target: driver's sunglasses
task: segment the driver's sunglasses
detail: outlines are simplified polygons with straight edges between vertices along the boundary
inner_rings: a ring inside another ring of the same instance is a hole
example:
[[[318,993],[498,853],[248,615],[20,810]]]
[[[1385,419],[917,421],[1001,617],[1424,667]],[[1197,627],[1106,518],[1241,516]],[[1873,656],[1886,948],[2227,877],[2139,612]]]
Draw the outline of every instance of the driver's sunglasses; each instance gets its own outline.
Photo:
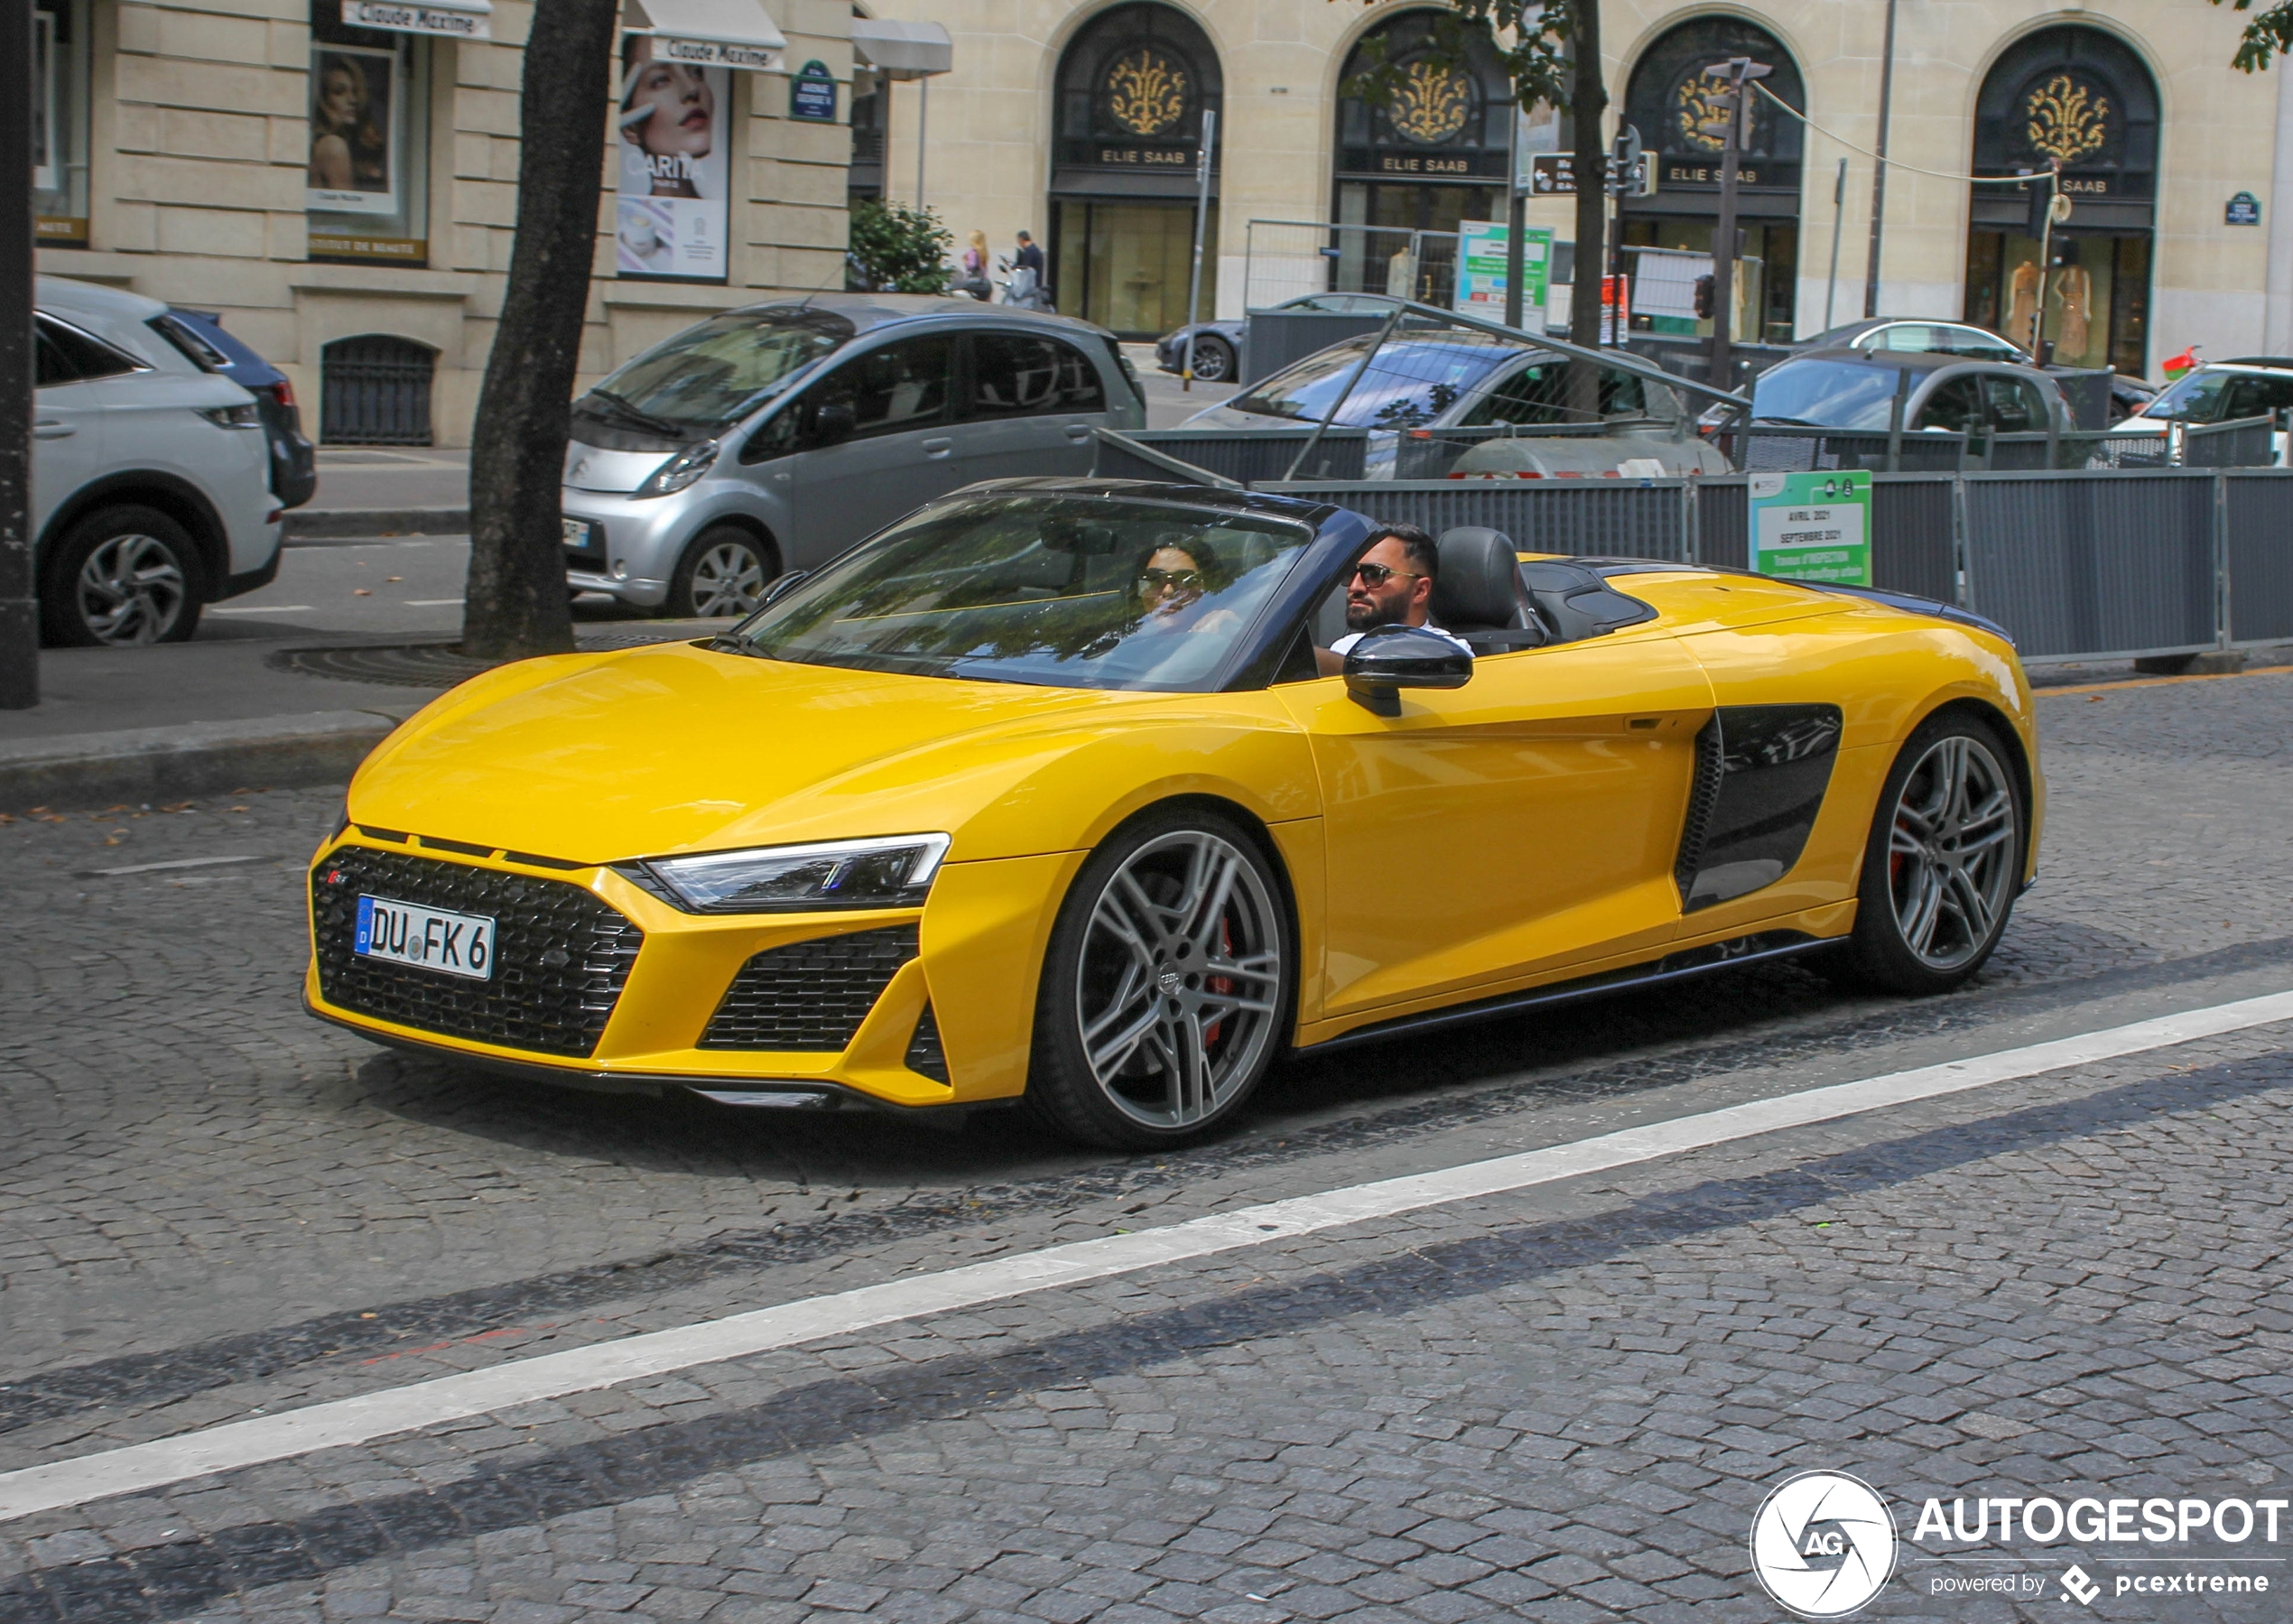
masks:
[[[1371,588],[1381,587],[1397,575],[1416,579],[1423,579],[1421,572],[1397,571],[1388,566],[1368,562],[1355,564],[1351,573]]]
[[[1145,591],[1174,587],[1184,589],[1201,588],[1203,584],[1203,577],[1197,570],[1170,571],[1149,569],[1142,573],[1137,581],[1138,589]]]

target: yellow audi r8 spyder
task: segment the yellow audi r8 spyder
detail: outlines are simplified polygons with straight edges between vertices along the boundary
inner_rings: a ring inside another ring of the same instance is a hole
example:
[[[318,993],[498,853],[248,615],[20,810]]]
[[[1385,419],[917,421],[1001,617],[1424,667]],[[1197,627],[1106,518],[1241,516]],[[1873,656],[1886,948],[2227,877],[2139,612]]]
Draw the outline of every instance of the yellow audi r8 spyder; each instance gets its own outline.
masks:
[[[1493,530],[1453,530],[1439,538],[1433,631],[1387,626],[1332,657],[1354,565],[1381,530],[1361,513],[1274,496],[1115,479],[1000,480],[939,500],[775,594],[730,632],[701,642],[526,660],[479,676],[434,701],[368,757],[311,871],[310,1009],[376,1041],[562,1081],[803,1109],[857,1103],[940,1112],[1014,1099],[1058,1132],[1110,1147],[1162,1146],[1230,1118],[1280,1055],[1804,952],[1862,984],[1913,995],[1950,989],[1984,962],[2034,870],[2042,799],[2030,692],[2009,638],[1973,615],[1927,601],[1674,563],[1527,555]]]

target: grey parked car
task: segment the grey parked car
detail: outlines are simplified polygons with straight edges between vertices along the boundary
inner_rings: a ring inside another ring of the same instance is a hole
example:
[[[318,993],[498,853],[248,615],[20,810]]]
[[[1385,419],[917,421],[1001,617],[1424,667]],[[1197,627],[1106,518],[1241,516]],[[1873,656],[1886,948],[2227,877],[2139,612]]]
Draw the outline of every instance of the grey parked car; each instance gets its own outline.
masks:
[[[1904,428],[1913,433],[1926,431],[2019,432],[2068,431],[2075,425],[2056,380],[2035,368],[2003,362],[1968,361],[1955,355],[1879,349],[1836,349],[1796,355],[1760,373],[1754,382],[1753,411],[1758,422],[1881,433],[1889,432],[1898,391],[1904,396]],[[1706,431],[1720,428],[1732,409],[1715,405],[1699,420]]]
[[[761,304],[712,317],[639,356],[574,404],[562,496],[569,586],[676,617],[747,614],[784,570],[812,567],[934,497],[977,481],[1015,476],[1088,473],[1096,459],[1093,429],[1144,426],[1144,397],[1111,333],[1073,319],[936,296],[843,292]]]

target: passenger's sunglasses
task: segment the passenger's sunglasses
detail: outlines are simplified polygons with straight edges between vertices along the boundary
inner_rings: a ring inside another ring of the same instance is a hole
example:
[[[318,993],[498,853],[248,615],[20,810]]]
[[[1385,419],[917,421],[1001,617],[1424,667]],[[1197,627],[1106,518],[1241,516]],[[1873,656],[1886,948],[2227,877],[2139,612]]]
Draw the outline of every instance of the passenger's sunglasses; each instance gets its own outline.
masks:
[[[1174,587],[1184,589],[1200,588],[1204,584],[1202,576],[1197,570],[1170,571],[1148,569],[1138,577],[1137,585],[1141,592]]]
[[[1374,588],[1381,587],[1397,575],[1416,579],[1424,579],[1420,572],[1397,571],[1388,566],[1367,562],[1355,564],[1351,573],[1369,586]]]

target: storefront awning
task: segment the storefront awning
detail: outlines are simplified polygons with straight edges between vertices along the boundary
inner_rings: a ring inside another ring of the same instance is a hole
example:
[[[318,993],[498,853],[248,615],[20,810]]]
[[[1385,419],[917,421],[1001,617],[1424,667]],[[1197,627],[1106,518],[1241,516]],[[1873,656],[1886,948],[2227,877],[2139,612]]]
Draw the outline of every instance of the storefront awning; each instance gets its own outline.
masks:
[[[895,80],[912,80],[951,71],[952,64],[952,43],[947,30],[938,23],[855,18],[850,32],[855,57],[880,77]]]
[[[341,0],[340,17],[345,24],[385,31],[468,39],[490,39],[491,0]]]
[[[787,42],[757,0],[624,0],[623,23],[626,32],[654,37],[655,58],[690,64],[765,71],[779,66]]]

